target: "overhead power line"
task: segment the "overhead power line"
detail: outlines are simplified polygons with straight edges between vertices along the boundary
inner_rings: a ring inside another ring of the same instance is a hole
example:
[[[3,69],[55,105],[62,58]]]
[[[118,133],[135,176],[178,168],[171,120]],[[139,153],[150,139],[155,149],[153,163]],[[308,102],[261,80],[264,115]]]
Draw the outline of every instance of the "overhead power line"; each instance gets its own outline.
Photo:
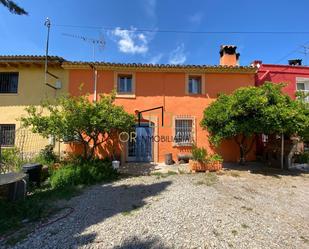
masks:
[[[118,27],[119,30],[131,32],[143,32],[164,33],[169,33],[190,34],[259,34],[272,35],[301,34],[309,34],[309,31],[199,31],[187,30],[157,29],[135,28],[120,28]],[[60,27],[70,28],[91,29],[95,29],[99,30],[112,31],[116,29],[116,27],[91,26],[70,25],[60,24],[56,24],[53,26]]]

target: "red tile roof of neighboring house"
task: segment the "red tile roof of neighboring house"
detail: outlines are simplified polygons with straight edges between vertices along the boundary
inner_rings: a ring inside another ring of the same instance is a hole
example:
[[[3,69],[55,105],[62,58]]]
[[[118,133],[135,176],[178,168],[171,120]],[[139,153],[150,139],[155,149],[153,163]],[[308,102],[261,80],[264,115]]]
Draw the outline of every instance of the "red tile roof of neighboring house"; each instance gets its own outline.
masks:
[[[38,62],[45,61],[45,56],[33,55],[0,55],[0,62]],[[65,60],[64,58],[57,56],[48,56],[49,60],[51,61],[64,62]]]

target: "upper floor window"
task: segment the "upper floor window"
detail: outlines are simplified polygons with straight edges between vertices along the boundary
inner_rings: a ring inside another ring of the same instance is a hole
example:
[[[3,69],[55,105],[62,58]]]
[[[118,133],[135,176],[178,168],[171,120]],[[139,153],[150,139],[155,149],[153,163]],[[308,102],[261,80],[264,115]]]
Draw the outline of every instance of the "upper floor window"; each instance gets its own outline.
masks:
[[[0,140],[1,146],[9,147],[14,146],[15,140],[15,124],[0,124]]]
[[[296,90],[304,93],[305,95],[305,101],[308,102],[309,102],[309,78],[297,78],[296,81]]]
[[[121,94],[130,93],[134,92],[133,91],[133,76],[129,74],[130,75],[124,75],[120,74],[119,76],[118,74],[118,81],[117,88],[117,92]]]
[[[18,85],[18,76],[19,76],[18,72],[0,72],[0,93],[17,93]]]
[[[202,92],[202,77],[200,76],[189,76],[189,82],[188,86],[189,88],[188,90],[189,94],[201,94]]]

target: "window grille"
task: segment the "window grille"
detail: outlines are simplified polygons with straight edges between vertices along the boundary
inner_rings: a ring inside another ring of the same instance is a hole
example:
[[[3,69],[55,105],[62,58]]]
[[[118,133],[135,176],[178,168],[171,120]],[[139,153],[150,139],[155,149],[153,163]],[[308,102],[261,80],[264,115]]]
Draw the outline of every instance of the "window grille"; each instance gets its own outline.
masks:
[[[4,72],[0,73],[0,93],[17,93],[18,85],[18,78],[19,74],[16,72]]]

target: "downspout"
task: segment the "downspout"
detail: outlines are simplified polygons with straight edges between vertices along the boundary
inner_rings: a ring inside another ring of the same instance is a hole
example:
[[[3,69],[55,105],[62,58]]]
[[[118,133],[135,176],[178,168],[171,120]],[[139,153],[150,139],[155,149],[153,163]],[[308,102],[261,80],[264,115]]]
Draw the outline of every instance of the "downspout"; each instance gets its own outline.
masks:
[[[94,83],[93,94],[93,102],[96,102],[97,100],[97,74],[98,74],[97,70],[94,65],[95,64],[89,64],[89,65],[93,70]]]
[[[281,169],[285,168],[284,167],[284,133],[282,133],[281,136]]]
[[[94,97],[93,101],[96,102],[97,100],[97,69],[94,69]]]

